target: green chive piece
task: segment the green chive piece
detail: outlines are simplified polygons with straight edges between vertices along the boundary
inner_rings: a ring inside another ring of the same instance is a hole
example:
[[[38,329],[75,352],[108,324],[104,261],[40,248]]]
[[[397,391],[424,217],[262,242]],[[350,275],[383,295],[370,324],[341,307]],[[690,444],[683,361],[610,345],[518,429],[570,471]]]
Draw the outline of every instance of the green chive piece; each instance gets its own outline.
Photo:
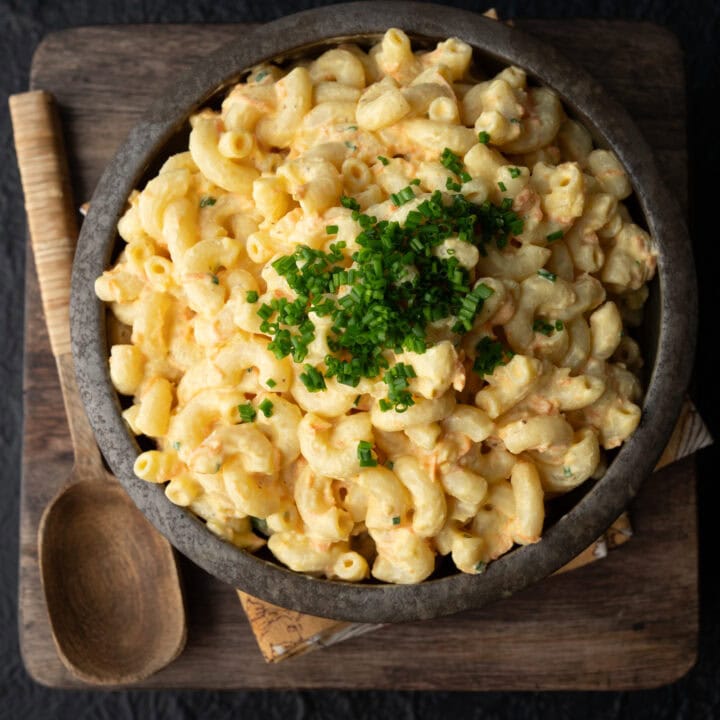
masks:
[[[359,211],[360,209],[359,203],[354,199],[347,196],[341,196],[340,201],[342,206],[349,209]]]
[[[510,167],[509,169],[509,173],[511,177],[511,178],[515,179],[521,175],[521,170],[517,167]]]
[[[307,363],[304,367],[305,372],[300,374],[299,378],[310,392],[317,392],[326,389],[326,384],[323,376],[316,368],[308,364]]]
[[[547,235],[546,238],[549,242],[552,242],[558,240],[562,238],[564,234],[562,230],[557,230]]]
[[[360,467],[374,467],[378,465],[378,461],[372,454],[372,444],[367,441],[359,441],[357,448],[357,455]]]
[[[507,188],[505,184],[501,181],[500,180],[497,184],[499,188],[502,192],[506,192],[507,190]]]
[[[246,292],[246,300],[247,302],[252,304],[257,302],[259,298],[257,291],[251,290]]]
[[[477,354],[473,366],[473,370],[482,376],[491,375],[498,366],[507,364],[514,354],[513,352],[505,348],[501,343],[486,336],[481,339],[477,344],[475,348]]]
[[[390,162],[388,158],[380,155],[376,158],[385,166],[387,166],[389,163]]]
[[[212,206],[216,204],[217,200],[215,197],[209,196],[203,196],[200,200],[199,205],[200,209],[208,206]]]
[[[273,307],[265,303],[257,310],[257,314],[264,320],[268,320],[274,313]]]
[[[458,175],[462,171],[463,167],[459,157],[451,150],[446,147],[441,154],[441,161],[442,165]]]
[[[461,184],[457,183],[458,182],[453,181],[452,177],[448,177],[446,180],[446,189],[456,192],[460,192],[462,188]]]
[[[534,321],[533,326],[533,331],[538,332],[546,336],[550,336],[553,332],[555,330],[555,326],[539,318]]]
[[[391,194],[391,200],[396,206],[400,206],[411,200],[415,198],[414,192],[411,186],[408,185],[397,193]]]
[[[392,524],[396,526],[400,524],[401,520],[400,516],[394,516],[392,519]]]
[[[268,387],[272,388],[276,387],[277,383],[274,381],[275,380],[271,378],[267,380],[266,383]]]
[[[488,144],[490,141],[491,137],[488,132],[484,131],[480,131],[478,135],[479,143],[484,144]]]
[[[485,562],[481,561],[477,563],[475,567],[475,571],[477,574],[481,574],[485,572],[487,565]]]
[[[256,415],[256,411],[250,403],[242,405],[238,405],[237,409],[240,415],[242,422],[254,422]]]
[[[567,478],[572,477],[573,473],[571,467],[565,466],[563,468],[563,476]]]
[[[214,285],[219,285],[219,280],[218,276],[213,273],[213,274],[210,275],[211,281]]]
[[[326,234],[330,235],[337,234],[339,229],[338,225],[329,225],[327,226],[326,227]]]
[[[273,412],[273,403],[267,398],[259,404],[258,409],[262,412],[264,416],[268,418],[272,416]]]
[[[537,271],[538,275],[552,282],[555,282],[557,278],[556,274],[543,268]]]
[[[176,451],[180,449],[181,445],[180,441],[174,441],[172,444],[172,446]]]

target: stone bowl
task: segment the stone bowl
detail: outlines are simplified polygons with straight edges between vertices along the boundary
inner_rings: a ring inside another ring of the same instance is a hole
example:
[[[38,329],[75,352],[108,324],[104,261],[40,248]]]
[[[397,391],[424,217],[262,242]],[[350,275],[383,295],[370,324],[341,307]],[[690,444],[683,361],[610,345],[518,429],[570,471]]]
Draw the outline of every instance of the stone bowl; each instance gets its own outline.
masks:
[[[509,595],[551,574],[599,537],[631,501],[643,479],[650,474],[673,429],[690,376],[695,339],[697,303],[691,248],[680,210],[660,178],[651,150],[627,114],[593,79],[548,46],[512,28],[473,13],[442,6],[408,2],[358,2],[306,11],[239,34],[237,41],[219,48],[180,80],[174,80],[133,129],[100,180],[81,232],[73,274],[71,313],[73,350],[80,389],[96,438],[112,470],[141,510],[181,553],[223,581],[267,601],[302,612],[350,621],[393,622],[425,619],[478,607]],[[569,498],[554,521],[548,521],[541,542],[516,549],[489,565],[484,575],[445,574],[416,585],[351,584],[306,576],[241,550],[213,535],[197,517],[166,499],[162,487],[137,479],[132,466],[141,449],[121,418],[120,400],[109,379],[105,308],[94,295],[93,282],[110,263],[118,244],[116,225],[131,191],[154,175],[165,157],[187,140],[189,114],[219,98],[228,87],[242,78],[249,67],[268,59],[317,54],[338,41],[375,41],[390,25],[404,29],[418,45],[456,36],[474,46],[476,59],[493,70],[512,63],[526,70],[530,78],[552,88],[560,95],[568,112],[590,129],[598,146],[614,149],[630,176],[637,197],[637,220],[646,224],[658,246],[658,270],[646,311],[643,345],[648,373],[641,425],[615,456],[605,476]]]

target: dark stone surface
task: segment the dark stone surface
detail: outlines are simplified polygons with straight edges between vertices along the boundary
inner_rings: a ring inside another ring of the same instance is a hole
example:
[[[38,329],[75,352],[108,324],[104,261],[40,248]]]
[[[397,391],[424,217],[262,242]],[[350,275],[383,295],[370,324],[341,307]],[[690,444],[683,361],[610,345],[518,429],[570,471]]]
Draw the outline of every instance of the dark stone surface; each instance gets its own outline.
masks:
[[[226,718],[252,714],[267,718],[361,717],[452,718],[712,718],[720,716],[720,590],[711,550],[718,495],[715,473],[720,453],[712,448],[699,455],[699,514],[701,538],[701,633],[698,665],[683,679],[668,687],[633,693],[527,693],[523,694],[296,692],[72,692],[50,691],[34,684],[26,675],[18,656],[16,596],[19,469],[21,434],[22,295],[25,226],[5,100],[8,93],[26,90],[31,55],[40,38],[49,31],[78,25],[137,22],[205,22],[268,21],[287,13],[327,3],[271,0],[262,4],[216,0],[163,0],[88,2],[0,0],[0,177],[0,358],[2,479],[0,483],[0,519],[3,523],[0,553],[0,718],[195,718]],[[707,0],[687,4],[673,0],[627,4],[617,0],[577,0],[556,6],[532,0],[524,3],[498,1],[495,5],[504,17],[617,17],[650,20],[667,26],[678,35],[685,50],[688,85],[690,176],[690,228],[694,241],[700,281],[700,333],[695,371],[696,401],[716,436],[720,428],[713,347],[718,286],[714,273],[718,253],[714,212],[720,145],[717,139],[717,117],[710,107],[720,88],[718,47],[720,43],[720,4]],[[474,2],[453,3],[469,9],[483,9]]]

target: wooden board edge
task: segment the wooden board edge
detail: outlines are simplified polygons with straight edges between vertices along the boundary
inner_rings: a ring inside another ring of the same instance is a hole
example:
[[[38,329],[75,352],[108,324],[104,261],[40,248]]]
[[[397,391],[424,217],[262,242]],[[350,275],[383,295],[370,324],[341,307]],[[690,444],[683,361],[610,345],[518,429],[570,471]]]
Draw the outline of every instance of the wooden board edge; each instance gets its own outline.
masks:
[[[657,687],[677,681],[690,671],[697,661],[697,640],[699,632],[699,619],[696,613],[696,624],[694,636],[694,652],[687,659],[687,665],[674,667],[658,683],[642,684],[612,685],[613,690],[637,689]],[[54,42],[61,36],[80,34],[90,31],[103,30],[103,26],[72,28],[48,34],[44,37],[36,49],[32,62],[31,81],[32,82],[39,62],[43,59],[44,53],[52,53]],[[35,667],[31,670],[25,658],[26,653],[21,639],[21,652],[25,666],[33,680],[45,686],[53,688],[86,688],[91,687],[72,678],[65,684],[47,676],[44,670]],[[675,35],[667,29],[653,23],[632,23],[636,25],[648,25],[658,29],[671,38],[682,56],[682,51]],[[547,687],[542,689],[555,690],[580,689],[595,690],[602,689],[596,685],[582,687],[568,686]],[[254,687],[247,687],[242,689],[267,689],[267,686],[258,685]],[[23,343],[23,354],[27,352],[27,333]],[[23,360],[23,380],[24,386],[27,369]],[[429,689],[409,685],[401,689]],[[329,685],[328,688],[339,689],[348,688],[344,686]],[[23,490],[24,484],[21,484],[21,503]],[[179,28],[189,27],[185,25],[175,25]],[[25,426],[25,412],[23,418],[23,429]],[[23,466],[25,459],[25,454],[23,449]],[[20,622],[21,617],[19,608],[18,618]],[[27,312],[24,325],[27,326]],[[219,686],[216,689],[228,689]],[[319,685],[313,689],[322,689]],[[528,690],[537,689],[528,686]],[[610,22],[626,22],[624,21],[606,21]],[[27,306],[27,295],[24,302]],[[272,689],[283,689],[279,686]],[[288,685],[287,689],[295,689]],[[524,22],[521,27],[526,28]]]

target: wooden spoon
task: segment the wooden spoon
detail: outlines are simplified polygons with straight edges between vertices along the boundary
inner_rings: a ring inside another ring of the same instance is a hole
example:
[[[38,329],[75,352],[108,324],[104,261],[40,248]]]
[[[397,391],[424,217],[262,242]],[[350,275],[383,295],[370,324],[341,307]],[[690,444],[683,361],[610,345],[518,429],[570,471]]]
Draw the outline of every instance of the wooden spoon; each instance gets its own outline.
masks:
[[[73,674],[89,683],[120,685],[135,682],[156,672],[178,656],[186,641],[185,611],[174,554],[170,545],[148,522],[113,476],[106,472],[78,392],[70,349],[69,312],[71,271],[77,228],[59,122],[51,95],[41,90],[10,97],[10,107],[31,239],[52,350],[56,360],[74,452],[74,465],[66,484],[45,510],[39,526],[40,569],[53,636],[60,659]]]

